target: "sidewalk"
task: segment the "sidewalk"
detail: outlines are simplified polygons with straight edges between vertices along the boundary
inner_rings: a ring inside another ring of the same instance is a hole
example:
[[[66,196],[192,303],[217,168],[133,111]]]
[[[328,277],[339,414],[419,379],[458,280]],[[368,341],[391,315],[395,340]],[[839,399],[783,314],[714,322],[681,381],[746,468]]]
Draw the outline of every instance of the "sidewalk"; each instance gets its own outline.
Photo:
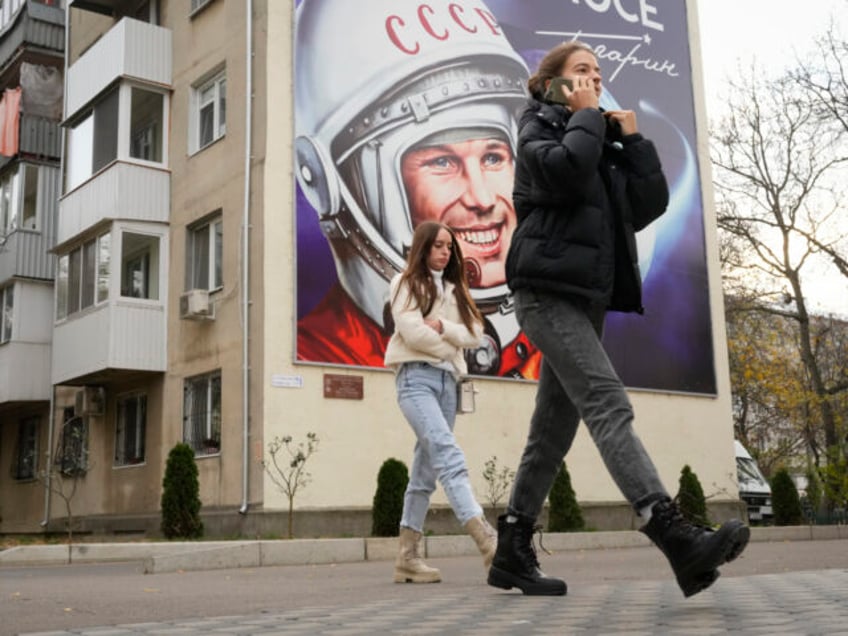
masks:
[[[160,542],[116,543],[82,543],[71,545],[72,562],[77,564],[131,561],[144,563],[144,573],[160,573],[180,571],[287,565],[307,565],[388,560],[396,556],[397,538],[369,538],[341,539],[244,540],[228,541]],[[563,551],[644,547],[651,545],[649,540],[639,531],[616,531],[612,532],[548,533],[543,536],[544,545],[548,550]],[[753,527],[751,541],[791,541],[848,539],[848,526],[794,526],[790,527]],[[0,567],[12,565],[52,565],[68,563],[68,546],[56,545],[21,546],[0,551]],[[466,535],[425,537],[425,557],[434,558],[477,555],[473,541]]]
[[[798,539],[787,538],[785,530],[765,529],[739,559],[721,568],[722,576],[710,589],[686,600],[675,583],[665,558],[654,547],[555,549],[553,555],[539,554],[546,573],[565,578],[569,587],[566,597],[526,597],[487,586],[480,556],[428,557],[428,563],[442,571],[443,582],[430,585],[393,584],[391,561],[361,559],[350,563],[226,568],[143,574],[143,561],[57,565],[7,565],[0,568],[0,636],[143,636],[233,634],[265,636],[284,635],[481,634],[848,634],[848,539],[811,540],[809,530]],[[545,543],[551,550],[558,535],[545,535]],[[432,537],[430,549],[440,549],[441,537]]]

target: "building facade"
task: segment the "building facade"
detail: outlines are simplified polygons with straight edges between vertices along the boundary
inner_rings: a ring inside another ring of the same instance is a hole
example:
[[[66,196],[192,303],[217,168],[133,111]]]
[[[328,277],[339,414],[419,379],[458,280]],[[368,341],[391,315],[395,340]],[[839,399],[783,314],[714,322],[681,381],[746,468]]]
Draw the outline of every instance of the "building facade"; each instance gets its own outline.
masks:
[[[60,75],[60,104],[51,117],[20,107],[19,147],[0,167],[6,232],[0,259],[3,316],[0,373],[9,380],[0,387],[0,533],[62,530],[65,498],[55,488],[76,485],[72,503],[80,532],[157,533],[161,484],[169,450],[180,441],[195,449],[207,532],[220,535],[281,535],[288,500],[262,468],[270,441],[288,435],[296,446],[314,432],[320,444],[306,467],[311,479],[296,496],[297,534],[363,534],[370,530],[370,508],[380,464],[391,456],[410,461],[414,439],[395,404],[392,372],[365,364],[305,360],[298,350],[299,296],[307,269],[297,212],[309,196],[320,205],[320,193],[309,192],[311,142],[297,130],[296,93],[303,97],[298,70],[313,52],[297,40],[299,5],[317,0],[69,0],[64,7],[32,0],[4,3],[0,55],[3,86],[28,91],[23,69],[36,65],[42,84]],[[682,465],[691,464],[720,508],[737,511],[729,384],[724,347],[714,346],[708,358],[716,385],[708,392],[634,390],[638,430],[672,492]],[[481,500],[486,500],[482,468],[491,457],[516,468],[533,404],[534,382],[484,376],[477,380],[476,410],[458,419],[457,433]],[[572,481],[593,525],[604,528],[632,527],[635,522],[583,431],[568,459]],[[722,344],[724,333],[714,222],[704,214],[710,339]],[[692,86],[700,183],[709,183],[704,113],[697,54],[691,54]],[[479,9],[480,24],[459,20],[456,25],[499,32],[493,15]],[[451,528],[443,495],[437,494],[433,524]],[[685,31],[697,52],[694,6],[689,2]],[[442,34],[429,17],[428,4],[417,12],[426,33]],[[336,228],[325,214],[320,228],[333,240]],[[462,17],[462,3],[434,3]],[[407,34],[396,35],[402,49],[412,47]],[[710,210],[709,188],[698,194]]]

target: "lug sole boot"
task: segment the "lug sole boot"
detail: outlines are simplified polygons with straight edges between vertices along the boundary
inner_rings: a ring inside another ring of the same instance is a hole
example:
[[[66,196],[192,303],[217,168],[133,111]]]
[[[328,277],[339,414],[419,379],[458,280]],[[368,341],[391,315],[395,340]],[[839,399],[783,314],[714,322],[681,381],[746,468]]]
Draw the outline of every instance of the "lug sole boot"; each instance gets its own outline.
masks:
[[[437,583],[441,581],[441,575],[438,569],[427,566],[421,557],[420,550],[421,533],[405,527],[401,527],[399,535],[399,552],[395,562],[394,577],[394,583]]]
[[[483,516],[470,519],[465,525],[466,530],[474,540],[477,547],[483,557],[484,567],[487,571],[492,563],[497,546],[497,533]]]
[[[534,521],[520,515],[502,515],[498,518],[497,547],[487,579],[488,585],[507,590],[514,588],[520,589],[524,595],[543,596],[553,596],[564,595],[568,592],[566,583],[562,580],[547,576],[540,570],[532,540],[535,530]]]
[[[750,537],[750,529],[737,519],[729,520],[716,530],[694,524],[685,519],[674,502],[665,498],[653,506],[651,520],[640,530],[650,538],[666,556],[673,570],[678,583],[685,597],[689,597],[706,589],[714,583],[720,575],[718,567],[737,558],[744,550]]]

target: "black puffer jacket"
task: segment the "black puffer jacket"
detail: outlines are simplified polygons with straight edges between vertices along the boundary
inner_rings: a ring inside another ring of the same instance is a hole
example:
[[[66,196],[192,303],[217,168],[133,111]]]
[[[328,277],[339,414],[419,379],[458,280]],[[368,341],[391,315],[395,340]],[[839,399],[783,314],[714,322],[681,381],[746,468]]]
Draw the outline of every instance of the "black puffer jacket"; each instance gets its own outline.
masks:
[[[609,310],[642,312],[641,287],[635,233],[659,217],[666,209],[669,197],[668,188],[655,147],[639,133],[622,137],[618,128],[608,125],[600,110],[586,108],[573,113],[558,105],[531,99],[520,118],[515,179],[513,196],[519,224],[513,236],[507,260],[507,280],[511,289],[528,288],[577,295],[607,303]]]

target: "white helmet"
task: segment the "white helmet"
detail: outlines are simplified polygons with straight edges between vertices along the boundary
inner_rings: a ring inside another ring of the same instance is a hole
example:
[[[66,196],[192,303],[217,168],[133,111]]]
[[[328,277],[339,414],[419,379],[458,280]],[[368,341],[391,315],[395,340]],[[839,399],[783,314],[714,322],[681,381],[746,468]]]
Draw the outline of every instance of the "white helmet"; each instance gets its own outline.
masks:
[[[423,139],[454,129],[489,130],[508,141],[515,151],[516,111],[524,104],[528,67],[507,41],[487,7],[479,1],[428,0],[427,4],[392,0],[303,0],[296,13],[295,41],[296,175],[301,189],[318,214],[322,230],[329,240],[341,284],[361,309],[378,324],[383,324],[389,280],[405,266],[405,254],[412,241],[413,225],[400,169],[403,153]],[[493,312],[509,295],[505,282],[494,287],[471,290],[482,311]]]

